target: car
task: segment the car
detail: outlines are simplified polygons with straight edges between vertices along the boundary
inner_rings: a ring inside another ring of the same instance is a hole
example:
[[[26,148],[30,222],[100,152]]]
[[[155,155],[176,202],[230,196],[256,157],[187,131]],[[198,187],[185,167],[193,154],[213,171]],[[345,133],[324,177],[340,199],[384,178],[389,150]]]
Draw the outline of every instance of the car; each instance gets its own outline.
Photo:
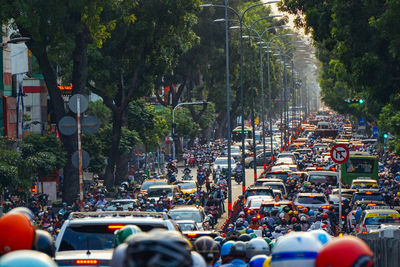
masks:
[[[177,220],[176,223],[179,227],[183,234],[186,231],[198,231],[199,229],[196,222],[193,220]]]
[[[296,160],[292,159],[294,158],[286,157],[288,158],[284,157],[282,158],[278,158],[275,163],[275,165],[296,165]]]
[[[176,221],[183,220],[194,220],[200,230],[207,230],[208,228],[208,224],[206,221],[206,215],[203,208],[202,207],[190,206],[182,205],[184,206],[175,206],[171,209],[169,210],[168,214],[172,219]]]
[[[358,191],[355,189],[350,189],[342,188],[342,194],[348,194],[352,195],[356,192]],[[336,188],[332,190],[332,194],[339,194],[339,190],[340,189]]]
[[[286,197],[287,197],[287,192],[285,184],[281,181],[277,182],[269,181],[263,183],[262,186],[266,186],[270,187],[274,190],[275,189],[280,190],[283,196]]]
[[[272,172],[293,172],[297,171],[297,165],[277,165],[279,166],[274,166],[269,170]]]
[[[166,179],[147,179],[142,183],[139,194],[140,193],[141,194],[147,193],[147,189],[151,186],[160,185],[166,185],[168,184],[168,180]]]
[[[245,204],[248,198],[248,197],[257,195],[260,196],[268,196],[272,198],[274,198],[274,196],[272,188],[268,187],[260,187],[252,186],[247,188],[244,194],[244,204]]]
[[[218,157],[214,162],[213,168],[215,173],[219,168],[220,170],[227,169],[228,169],[228,158],[226,157]],[[236,164],[234,159],[232,157],[231,160],[231,168],[232,170],[236,168]]]
[[[321,193],[298,193],[294,201],[295,206],[299,209],[306,208],[310,209],[311,210],[317,210],[321,208],[325,210],[329,210],[330,206],[328,201],[325,195]]]
[[[246,205],[247,206],[245,206],[249,213],[252,211],[253,211],[256,213],[258,213],[258,211],[262,203],[266,201],[272,201],[274,197],[262,195],[255,195],[247,198]]]
[[[337,186],[338,182],[338,172],[328,171],[310,171],[308,174],[307,181],[311,183],[312,184],[326,184],[334,186]]]
[[[361,233],[365,234],[371,232],[371,231],[379,228],[383,224],[400,224],[400,214],[396,210],[390,209],[371,209],[367,210],[364,210],[361,215],[360,220],[356,228],[356,233]]]
[[[118,200],[112,200],[109,204],[106,209],[106,211],[116,211],[118,207],[125,211],[129,210],[129,209],[133,210],[133,208],[138,206],[138,200],[136,199],[120,199]]]
[[[259,219],[260,218],[264,217],[267,213],[270,213],[273,209],[277,209],[279,213],[282,212],[282,211],[284,207],[288,207],[291,209],[289,210],[295,211],[296,209],[295,205],[294,205],[293,201],[275,201],[271,200],[273,201],[266,201],[261,204],[258,214]]]
[[[283,180],[285,183],[290,177],[290,172],[286,171],[273,171],[269,172],[263,173],[260,175],[260,178],[277,178]]]
[[[256,166],[263,166],[265,161],[267,165],[271,163],[271,158],[272,154],[271,152],[267,152],[265,153],[266,157],[264,157],[264,153],[262,152],[256,156]],[[245,159],[245,167],[248,167],[253,168],[254,166],[254,157],[248,157],[246,158]]]
[[[384,208],[391,208],[387,206],[386,206],[385,202],[381,201],[356,201],[352,206],[351,211],[347,214],[346,221],[347,226],[350,230],[354,229],[357,223],[355,217],[356,212],[361,209],[361,205],[363,205],[364,204],[366,209],[368,209],[378,207],[383,209]]]
[[[360,200],[371,201],[384,201],[383,195],[379,192],[373,191],[361,191],[363,192],[358,192],[354,193],[352,199],[351,198],[351,203],[355,203],[355,202]]]
[[[259,178],[255,181],[254,186],[261,186],[264,184],[262,183],[269,182],[282,182],[283,180],[279,178]]]
[[[295,155],[291,152],[282,152],[278,154],[277,156],[278,160],[280,158],[292,158],[295,162],[296,158]]]
[[[350,188],[353,189],[364,190],[375,191],[379,190],[377,180],[372,179],[368,178],[358,178],[353,180]]]
[[[176,185],[180,188],[181,192],[185,194],[189,194],[196,193],[197,191],[197,186],[198,188],[197,182],[193,181],[194,180],[191,180],[187,181],[178,181],[174,182],[174,185]]]
[[[114,242],[114,232],[126,225],[137,225],[142,231],[147,232],[156,228],[160,228],[172,231],[180,231],[175,222],[168,217],[166,213],[128,211],[106,211],[104,212],[73,212],[63,224],[55,241],[55,260],[58,266],[82,266],[78,263],[82,260],[90,260],[96,262],[95,266],[109,266],[115,245]]]
[[[180,188],[176,185],[152,185],[154,186],[150,186],[147,190],[147,195],[149,199],[154,199],[157,201],[162,197],[166,197],[171,200],[172,200],[175,195],[177,194],[181,194]]]

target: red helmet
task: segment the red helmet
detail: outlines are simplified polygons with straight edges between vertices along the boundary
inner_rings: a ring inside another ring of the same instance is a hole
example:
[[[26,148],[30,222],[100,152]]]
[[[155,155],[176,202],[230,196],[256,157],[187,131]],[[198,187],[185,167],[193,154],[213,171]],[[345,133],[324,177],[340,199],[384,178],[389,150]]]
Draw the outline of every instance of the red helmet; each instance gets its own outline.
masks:
[[[257,217],[252,217],[251,221],[253,222],[257,222],[258,221]]]
[[[14,213],[12,214],[6,214],[0,218],[0,255],[3,255],[11,251],[20,250],[27,250],[31,249],[34,244],[35,240],[35,229],[30,221],[27,216],[22,213]]]
[[[353,267],[357,266],[362,267],[371,267],[373,264],[373,254],[371,250],[365,242],[360,239],[356,237],[350,236],[344,236],[346,237],[337,238],[327,243],[319,253],[316,259],[315,266],[318,267]]]
[[[302,211],[304,213],[308,213],[308,209],[307,208],[303,208]]]
[[[327,213],[323,213],[322,216],[323,219],[327,219],[328,218],[328,214]]]
[[[292,223],[297,223],[297,220],[294,216],[291,220]]]

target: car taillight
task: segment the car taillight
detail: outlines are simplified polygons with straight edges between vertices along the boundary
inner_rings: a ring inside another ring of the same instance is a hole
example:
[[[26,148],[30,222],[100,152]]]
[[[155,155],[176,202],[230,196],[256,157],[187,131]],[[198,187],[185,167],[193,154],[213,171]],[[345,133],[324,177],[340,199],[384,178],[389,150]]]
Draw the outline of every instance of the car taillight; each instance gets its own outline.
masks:
[[[198,237],[197,236],[197,234],[195,233],[189,233],[188,232],[187,237],[192,238]]]
[[[260,219],[261,217],[258,213],[257,215],[257,219]]]
[[[303,206],[299,205],[297,205],[298,210],[299,209],[303,208]]]
[[[356,213],[357,212],[352,212],[352,215],[355,215]]]
[[[80,265],[97,265],[99,263],[98,260],[94,259],[77,259],[79,260],[75,260],[75,264]]]
[[[121,225],[119,224],[117,225],[108,225],[108,229],[114,230],[123,228],[125,225]]]
[[[374,203],[369,203],[368,206],[376,206],[376,204]]]
[[[342,219],[346,218],[344,217],[346,216],[341,216]]]
[[[322,206],[322,209],[329,209],[331,207],[329,205],[326,205]]]

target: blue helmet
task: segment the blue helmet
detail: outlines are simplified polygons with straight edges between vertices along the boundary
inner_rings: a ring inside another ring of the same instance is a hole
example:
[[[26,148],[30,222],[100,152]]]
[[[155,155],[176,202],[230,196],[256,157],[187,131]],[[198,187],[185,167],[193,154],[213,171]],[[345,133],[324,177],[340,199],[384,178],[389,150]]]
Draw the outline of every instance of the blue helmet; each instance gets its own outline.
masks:
[[[246,232],[247,234],[254,233],[254,230],[250,228],[246,230]]]
[[[234,241],[228,241],[226,242],[222,245],[220,255],[223,256],[228,256],[230,253],[230,251],[232,247],[235,243]]]
[[[314,211],[312,210],[311,209],[308,213],[309,216],[314,216]]]
[[[265,262],[270,259],[269,258],[269,257],[265,255],[257,255],[253,257],[252,257],[249,262],[249,267],[263,267]]]

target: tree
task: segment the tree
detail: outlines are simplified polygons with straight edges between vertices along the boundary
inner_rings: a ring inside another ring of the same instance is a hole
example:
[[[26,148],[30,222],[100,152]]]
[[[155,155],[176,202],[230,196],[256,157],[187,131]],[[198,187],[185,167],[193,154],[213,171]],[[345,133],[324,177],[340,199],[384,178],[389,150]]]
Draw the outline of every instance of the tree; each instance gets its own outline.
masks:
[[[62,76],[64,82],[73,84],[72,94],[84,93],[87,80],[87,53],[89,45],[100,48],[105,39],[110,38],[110,33],[115,27],[115,21],[100,19],[103,12],[119,9],[123,10],[123,18],[132,18],[133,13],[131,13],[135,0],[89,0],[73,1],[51,0],[24,0],[18,1],[6,0],[0,2],[0,24],[5,25],[11,25],[20,35],[31,38],[26,44],[39,63],[40,69],[44,77],[50,98],[50,103],[54,116],[53,121],[58,122],[68,111],[64,109],[64,102],[58,87],[58,76]],[[63,187],[63,200],[71,203],[75,198],[79,190],[77,175],[77,170],[73,167],[70,159],[72,154],[76,149],[76,135],[68,136],[61,135],[63,146],[67,153],[67,162],[64,169],[64,181],[68,186]],[[61,72],[57,73],[56,66],[60,67]]]
[[[195,14],[199,5],[199,0],[182,0],[172,1],[150,0],[138,0],[134,8],[135,16],[135,21],[125,19],[120,15],[125,10],[118,10],[118,12],[108,12],[104,14],[106,21],[111,20],[115,21],[115,29],[112,33],[110,39],[105,41],[100,49],[94,49],[90,55],[89,84],[90,90],[102,97],[105,105],[112,111],[113,125],[110,137],[111,143],[108,153],[108,162],[105,174],[105,185],[112,186],[114,179],[114,169],[120,157],[119,149],[122,133],[122,127],[127,125],[127,109],[130,102],[145,95],[149,95],[154,85],[154,81],[176,65],[180,54],[190,48],[196,37],[191,29],[196,20]]]

